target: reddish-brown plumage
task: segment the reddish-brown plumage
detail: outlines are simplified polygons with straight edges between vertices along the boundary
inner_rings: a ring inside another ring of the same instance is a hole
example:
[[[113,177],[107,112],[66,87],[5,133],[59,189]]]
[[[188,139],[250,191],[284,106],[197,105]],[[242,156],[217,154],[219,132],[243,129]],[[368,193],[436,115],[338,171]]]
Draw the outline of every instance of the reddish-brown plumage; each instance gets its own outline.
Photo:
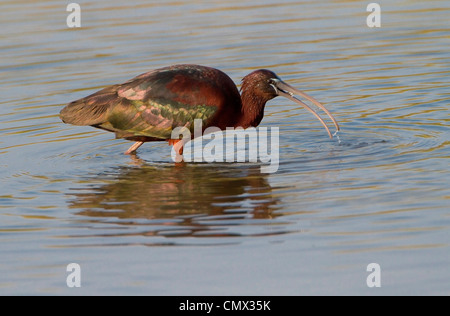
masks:
[[[268,70],[257,70],[244,77],[240,94],[234,82],[222,71],[208,67],[196,65],[176,65],[155,70],[138,76],[123,84],[113,85],[82,99],[72,102],[61,111],[60,116],[64,122],[76,125],[89,125],[116,133],[116,137],[138,141],[126,153],[134,151],[145,141],[169,140],[173,129],[182,126],[187,126],[192,129],[194,119],[202,119],[204,129],[214,126],[223,130],[229,127],[243,127],[258,126],[264,115],[264,108],[267,101],[279,95],[284,96],[302,105],[314,114],[326,128],[330,136],[332,136],[322,119],[304,103],[294,97],[294,94],[301,95],[321,108],[329,115],[338,130],[338,125],[329,112],[317,101],[283,82],[276,74]]]
[[[191,71],[186,72],[181,71],[175,75],[171,81],[166,86],[167,90],[174,94],[173,100],[182,104],[193,105],[204,105],[216,107],[217,111],[208,124],[203,127],[205,129],[210,126],[216,126],[222,129],[229,127],[233,127],[237,124],[242,113],[242,105],[240,95],[235,84],[227,75],[220,71],[212,68],[187,65],[196,71]]]

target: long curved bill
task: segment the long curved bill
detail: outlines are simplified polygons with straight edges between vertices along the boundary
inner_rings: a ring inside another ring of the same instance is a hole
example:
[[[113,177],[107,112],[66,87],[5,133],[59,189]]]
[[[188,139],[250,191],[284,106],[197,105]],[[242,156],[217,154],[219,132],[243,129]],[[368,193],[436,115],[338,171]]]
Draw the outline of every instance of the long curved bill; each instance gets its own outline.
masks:
[[[332,115],[322,104],[312,97],[299,90],[294,88],[281,80],[276,80],[274,85],[273,85],[279,96],[283,96],[301,105],[306,109],[312,113],[322,124],[325,128],[331,139],[332,135],[328,127],[321,117],[310,107],[306,104],[294,96],[296,95],[300,96],[308,100],[324,111],[332,121],[339,132],[340,128],[337,122]]]

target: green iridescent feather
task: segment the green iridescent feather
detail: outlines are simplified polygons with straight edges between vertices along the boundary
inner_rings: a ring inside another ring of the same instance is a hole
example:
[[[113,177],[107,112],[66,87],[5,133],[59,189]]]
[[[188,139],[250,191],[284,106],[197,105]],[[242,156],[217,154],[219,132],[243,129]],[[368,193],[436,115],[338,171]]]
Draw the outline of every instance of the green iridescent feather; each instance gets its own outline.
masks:
[[[229,123],[232,127],[235,122],[221,118],[227,117],[232,118],[240,114],[240,95],[230,78],[221,72],[212,68],[193,65],[180,65],[163,68],[140,75],[124,83],[110,86],[84,98],[71,102],[60,113],[61,119],[66,123],[77,125],[88,125],[114,132],[117,138],[136,139],[145,141],[166,140],[171,138],[172,130],[178,127],[186,127],[193,133],[195,119],[201,119],[204,129],[213,123],[223,128]],[[225,83],[223,88],[218,88],[217,77],[229,84],[227,85],[233,88],[227,89]]]
[[[174,128],[186,126],[193,132],[194,124],[194,119],[201,119],[205,127],[214,115],[217,109],[216,107],[203,105],[187,106],[173,101],[169,103],[157,102],[153,100],[143,101],[134,101],[126,100],[129,102],[123,102],[114,107],[108,118],[108,125],[102,124],[98,126],[105,129],[112,127],[116,130],[120,130],[124,134],[132,134],[136,136],[144,136],[165,139],[170,139],[171,133]]]

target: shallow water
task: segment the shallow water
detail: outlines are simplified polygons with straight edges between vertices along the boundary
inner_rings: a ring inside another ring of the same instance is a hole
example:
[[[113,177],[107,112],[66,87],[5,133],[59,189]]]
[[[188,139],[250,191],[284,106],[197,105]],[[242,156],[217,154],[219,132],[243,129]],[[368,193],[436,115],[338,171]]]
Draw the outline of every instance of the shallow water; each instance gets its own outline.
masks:
[[[370,30],[366,25],[366,4],[353,1],[251,1],[196,1],[159,2],[134,0],[125,3],[116,0],[99,2],[78,1],[82,9],[82,29],[68,29],[64,4],[59,1],[3,1],[0,16],[0,176],[0,294],[117,294],[184,295],[415,294],[450,294],[449,271],[450,190],[448,185],[450,72],[450,5],[448,1],[382,1],[382,28]],[[288,82],[322,101],[341,124],[340,141],[328,139],[321,124],[309,113],[278,97],[268,103],[261,126],[280,128],[280,167],[275,174],[262,174],[258,163],[200,163],[172,164],[167,143],[145,144],[134,159],[122,154],[130,143],[101,130],[62,124],[57,115],[62,106],[110,84],[123,82],[145,71],[177,63],[193,63],[213,66],[226,72],[238,85],[242,77],[254,69],[270,68]],[[73,261],[82,266],[82,288],[73,289],[66,287],[66,266]],[[373,261],[381,266],[381,289],[368,288],[366,266]]]

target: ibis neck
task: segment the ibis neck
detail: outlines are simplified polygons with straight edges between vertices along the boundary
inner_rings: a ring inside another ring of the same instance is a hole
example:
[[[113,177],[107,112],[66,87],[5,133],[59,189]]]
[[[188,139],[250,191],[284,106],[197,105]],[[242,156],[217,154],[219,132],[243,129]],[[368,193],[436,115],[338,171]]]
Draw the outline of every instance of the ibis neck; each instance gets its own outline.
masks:
[[[237,125],[243,127],[243,128],[254,127],[258,126],[262,120],[264,115],[264,110],[265,104],[267,100],[257,95],[249,93],[245,90],[243,90],[241,98],[242,100],[241,119]]]

